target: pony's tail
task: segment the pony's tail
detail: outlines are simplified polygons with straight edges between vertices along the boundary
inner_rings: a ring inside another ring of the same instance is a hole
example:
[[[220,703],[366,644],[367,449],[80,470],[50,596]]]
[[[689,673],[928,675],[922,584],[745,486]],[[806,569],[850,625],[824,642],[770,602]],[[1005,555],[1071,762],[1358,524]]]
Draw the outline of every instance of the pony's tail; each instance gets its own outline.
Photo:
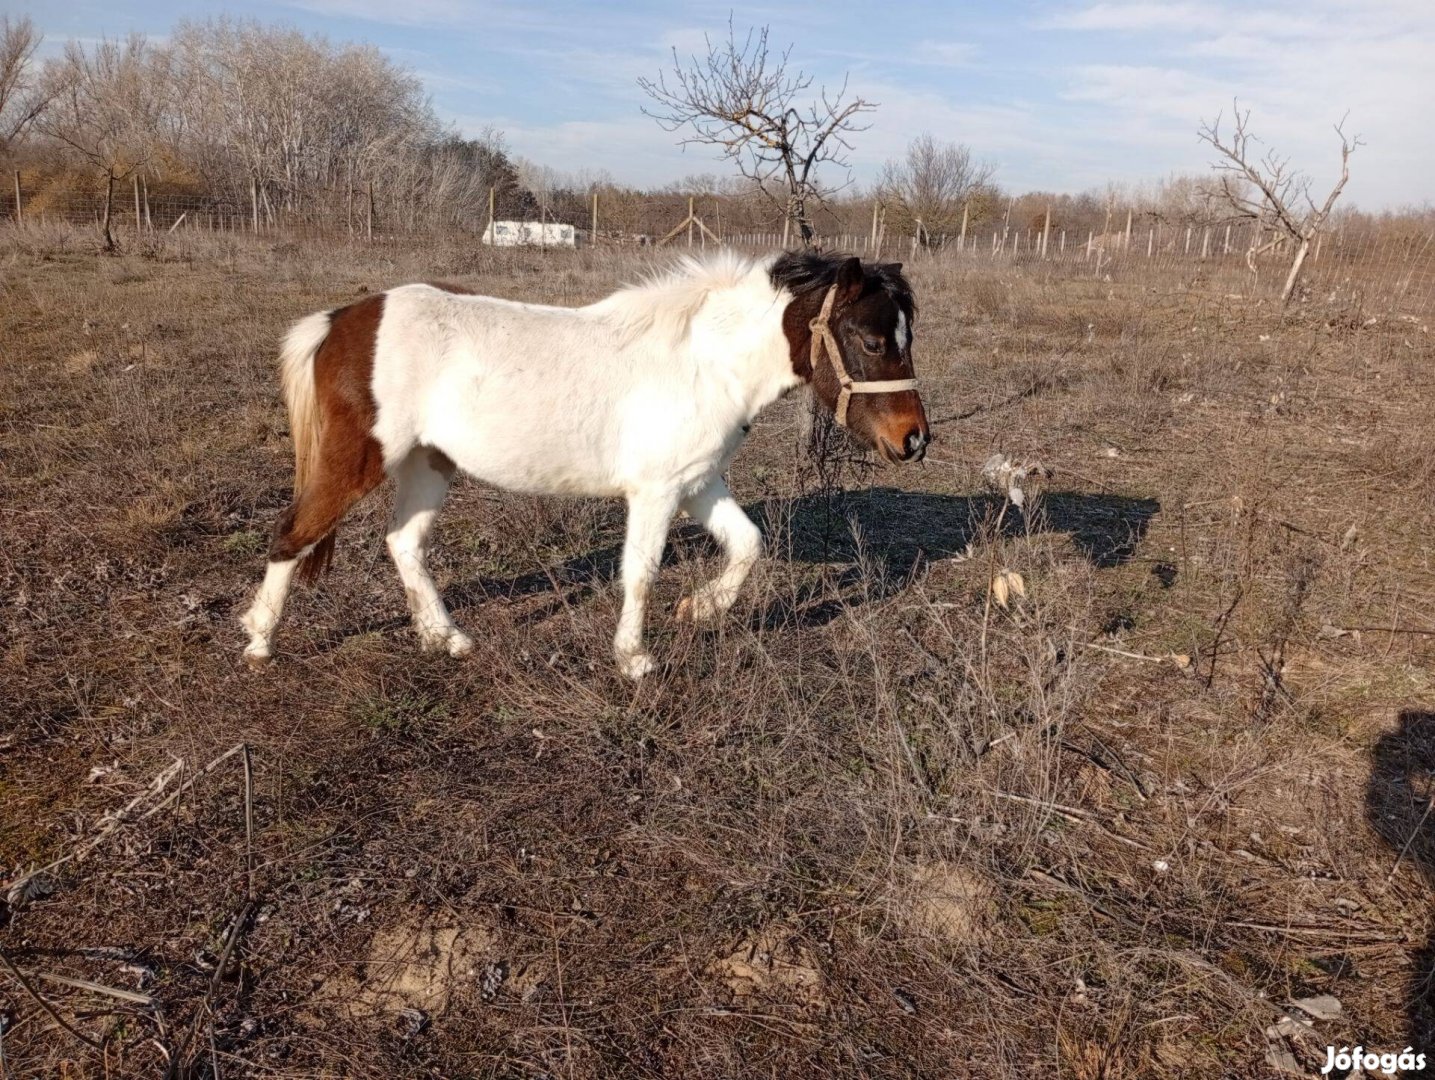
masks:
[[[314,358],[331,330],[331,312],[322,312],[307,316],[293,325],[284,339],[280,351],[280,374],[282,390],[288,412],[295,454],[294,503],[298,504],[308,487],[318,463],[320,451],[320,418],[314,378]],[[322,574],[332,556],[334,538],[332,532],[317,544],[301,561],[297,571],[301,580],[310,581]]]

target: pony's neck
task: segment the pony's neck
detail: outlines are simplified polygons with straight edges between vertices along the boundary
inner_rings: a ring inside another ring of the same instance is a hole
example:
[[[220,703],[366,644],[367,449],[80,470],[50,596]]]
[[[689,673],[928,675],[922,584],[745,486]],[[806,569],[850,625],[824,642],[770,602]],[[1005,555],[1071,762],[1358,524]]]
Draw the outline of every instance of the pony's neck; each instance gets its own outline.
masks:
[[[745,423],[805,381],[804,376],[793,369],[789,339],[784,330],[784,316],[793,297],[785,290],[772,286],[764,266],[758,265],[740,287],[712,294],[695,324],[692,341],[702,376],[715,382],[738,415],[733,419]]]

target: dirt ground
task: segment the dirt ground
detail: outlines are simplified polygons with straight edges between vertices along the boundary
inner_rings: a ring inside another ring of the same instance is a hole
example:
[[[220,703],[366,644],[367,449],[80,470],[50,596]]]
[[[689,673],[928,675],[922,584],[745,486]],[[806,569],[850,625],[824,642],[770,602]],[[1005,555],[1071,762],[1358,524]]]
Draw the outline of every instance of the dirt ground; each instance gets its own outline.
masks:
[[[262,1077],[1237,1077],[1319,1074],[1328,1045],[1435,1054],[1432,773],[1435,769],[1434,348],[1426,325],[1380,312],[1304,307],[1288,312],[1178,280],[1118,283],[923,259],[910,268],[921,308],[915,349],[937,440],[926,463],[899,469],[844,459],[831,492],[806,453],[800,397],[765,415],[732,469],[732,489],[763,523],[769,554],[720,630],[699,632],[671,618],[683,592],[715,567],[715,552],[691,526],[676,526],[649,625],[661,669],[635,689],[609,660],[622,507],[606,502],[532,499],[459,484],[440,524],[434,570],[459,623],[479,644],[468,662],[419,653],[381,538],[385,499],[375,498],[341,529],[334,573],[291,605],[271,670],[245,670],[237,621],[261,573],[269,528],[287,500],[292,457],[273,370],[276,339],[295,317],[407,280],[444,278],[500,295],[573,305],[639,273],[638,257],[181,242],[105,259],[74,237],[29,235],[0,249],[0,747],[0,1075]],[[1020,509],[981,472],[997,452],[1050,473],[1024,482]]]

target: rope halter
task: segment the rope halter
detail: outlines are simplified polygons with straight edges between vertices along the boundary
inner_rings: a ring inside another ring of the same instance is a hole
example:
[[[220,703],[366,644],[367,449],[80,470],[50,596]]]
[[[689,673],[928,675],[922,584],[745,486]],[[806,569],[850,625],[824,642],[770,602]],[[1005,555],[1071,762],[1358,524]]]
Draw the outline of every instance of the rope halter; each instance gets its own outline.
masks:
[[[917,389],[917,378],[870,381],[855,381],[847,371],[840,348],[830,326],[830,319],[838,288],[834,284],[826,294],[819,315],[810,321],[811,339],[810,365],[814,374],[821,361],[824,348],[838,381],[840,388],[835,410],[835,418],[839,426],[846,427],[848,405],[852,395],[893,393]]]

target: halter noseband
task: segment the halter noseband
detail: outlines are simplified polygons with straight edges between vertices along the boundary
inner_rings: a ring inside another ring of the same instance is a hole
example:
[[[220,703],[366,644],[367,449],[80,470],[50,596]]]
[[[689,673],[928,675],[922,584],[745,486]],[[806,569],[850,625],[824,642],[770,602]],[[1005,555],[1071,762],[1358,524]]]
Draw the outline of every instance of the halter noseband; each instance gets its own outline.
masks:
[[[852,394],[869,394],[892,393],[916,389],[918,384],[916,378],[870,381],[854,381],[846,369],[841,352],[829,322],[838,287],[834,284],[826,294],[819,315],[810,321],[811,339],[810,365],[814,374],[821,360],[824,347],[840,386],[834,417],[839,426],[846,427],[848,405]]]

